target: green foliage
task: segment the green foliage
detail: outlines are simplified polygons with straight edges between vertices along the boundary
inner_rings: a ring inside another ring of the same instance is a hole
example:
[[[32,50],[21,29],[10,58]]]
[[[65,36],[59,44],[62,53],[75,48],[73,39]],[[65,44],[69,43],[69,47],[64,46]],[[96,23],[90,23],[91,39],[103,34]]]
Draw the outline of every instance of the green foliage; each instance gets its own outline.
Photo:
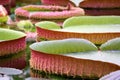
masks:
[[[8,16],[2,16],[4,17],[0,17],[0,23],[6,23],[8,19]]]
[[[120,50],[120,38],[115,38],[113,39],[112,39],[108,41],[100,46],[100,50]]]
[[[79,16],[81,17],[76,17],[68,18],[68,19],[64,21],[63,26],[63,27],[76,26],[80,25],[78,26],[83,25],[99,25],[112,24],[120,24],[120,16]]]
[[[47,9],[43,7],[37,7],[39,8],[36,7],[31,6],[27,7],[23,7],[23,9],[31,12],[38,11],[52,11],[49,9]]]
[[[8,29],[4,29],[0,28],[0,40],[4,40],[2,41],[7,40],[11,40],[20,38],[25,36],[27,35],[22,32]]]
[[[18,22],[17,25],[19,29],[26,31],[32,31],[32,29],[34,26],[31,21],[27,20],[22,20]]]
[[[41,21],[43,22],[39,22],[35,24],[35,26],[46,29],[60,29],[60,27],[57,23],[49,21]]]
[[[63,39],[65,40],[60,40],[48,41],[38,42],[31,45],[30,46],[31,49],[37,51],[48,53],[54,54],[58,54],[71,53],[82,52],[93,51],[97,51],[97,47],[91,42],[87,40],[83,39]]]

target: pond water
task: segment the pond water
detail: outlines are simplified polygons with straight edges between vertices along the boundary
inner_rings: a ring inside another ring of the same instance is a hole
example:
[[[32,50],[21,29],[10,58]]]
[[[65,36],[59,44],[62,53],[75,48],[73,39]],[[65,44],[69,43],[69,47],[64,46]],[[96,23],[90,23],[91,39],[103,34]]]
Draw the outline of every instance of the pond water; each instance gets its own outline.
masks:
[[[29,45],[32,44],[33,42],[29,42],[27,43],[27,48],[25,52],[21,52],[21,53],[19,53],[19,55],[13,55],[13,56],[9,56],[5,58],[0,58],[0,65],[2,64],[2,66],[0,66],[1,67],[5,65],[5,66],[7,65],[7,66],[12,66],[13,67],[14,66],[14,68],[19,68],[19,69],[22,69],[23,73],[19,75],[16,76],[9,76],[9,77],[12,77],[12,79],[11,80],[44,80],[45,79],[46,80],[46,78],[43,79],[42,77],[41,79],[35,79],[30,77],[30,73],[31,73],[30,68],[29,68],[30,49],[29,49]],[[53,80],[54,79],[54,80],[70,80],[70,79],[73,79],[73,80],[84,80],[79,77],[75,78],[74,79],[72,77],[60,76],[59,75],[50,75],[50,74],[46,74],[43,71],[42,74],[41,74],[42,76],[47,77],[47,80],[50,79],[50,80]],[[73,2],[78,6],[80,2],[83,0],[70,0]],[[10,64],[8,65],[8,63],[14,63],[14,64]],[[26,59],[24,53],[26,53]],[[22,64],[22,66],[18,66]],[[34,75],[34,73],[31,74]],[[35,76],[38,74],[35,74]],[[21,59],[23,59],[21,60]],[[19,61],[21,61],[19,62]],[[4,65],[3,64],[4,63]],[[25,65],[27,65],[25,66]],[[0,79],[1,80],[1,78]],[[1,41],[0,41],[1,42]],[[9,58],[8,58],[9,57]],[[16,63],[15,62],[16,62]],[[9,71],[9,70],[8,70]],[[94,80],[95,80],[95,79]],[[96,80],[97,80],[97,79]]]

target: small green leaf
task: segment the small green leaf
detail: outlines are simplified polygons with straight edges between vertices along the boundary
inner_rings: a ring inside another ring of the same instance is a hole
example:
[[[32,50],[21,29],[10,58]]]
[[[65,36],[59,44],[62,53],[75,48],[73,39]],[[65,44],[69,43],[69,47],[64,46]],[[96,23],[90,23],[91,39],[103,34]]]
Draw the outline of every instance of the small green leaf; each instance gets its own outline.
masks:
[[[33,25],[31,21],[27,20],[23,20],[19,22],[18,21],[17,25],[19,29],[26,31],[31,31],[34,26]]]
[[[120,38],[116,38],[109,40],[105,43],[100,46],[100,49],[103,50],[120,50]]]
[[[60,27],[57,23],[49,21],[41,21],[43,22],[39,22],[35,24],[36,26],[41,28],[48,29],[60,29]]]

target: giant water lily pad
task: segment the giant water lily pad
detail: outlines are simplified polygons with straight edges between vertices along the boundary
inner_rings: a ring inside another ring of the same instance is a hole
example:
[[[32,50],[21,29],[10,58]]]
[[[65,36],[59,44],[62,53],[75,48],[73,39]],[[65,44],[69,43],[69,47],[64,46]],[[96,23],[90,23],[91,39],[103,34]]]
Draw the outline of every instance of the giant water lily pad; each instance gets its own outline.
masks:
[[[78,53],[80,52],[76,53],[63,54],[66,56],[74,57],[75,58],[79,58],[92,60],[96,60],[100,61],[107,62],[119,65],[120,67],[120,57],[119,59],[120,55],[120,51],[94,51],[90,52],[86,52],[88,53],[84,52],[83,52]]]
[[[68,76],[79,76],[83,77],[84,76],[88,76],[89,78],[96,77],[94,76],[100,77],[109,73],[113,71],[119,70],[120,68],[120,53],[119,49],[118,51],[98,51],[97,47],[94,44],[87,40],[83,39],[66,39],[62,40],[58,40],[48,41],[39,42],[35,43],[30,46],[31,50],[31,52],[30,67],[37,72],[42,71],[53,74],[57,74],[62,75],[64,74]]]
[[[21,32],[8,29],[0,29],[0,56],[3,56],[15,53],[19,53],[17,52],[24,50],[26,46],[25,37],[26,35],[25,34]]]
[[[50,26],[51,24],[52,23],[47,21],[37,23],[36,26],[37,26],[38,40],[39,42],[40,38],[44,38],[50,40],[57,39],[74,38],[74,37],[77,38],[84,38],[89,40],[96,44],[101,44],[105,42],[110,39],[118,37],[120,37],[120,17],[118,16],[98,16],[100,17],[96,16],[82,16],[80,17],[74,17],[70,18],[65,21],[64,22],[62,26],[62,29],[58,29],[57,24],[52,25],[52,27]],[[44,22],[44,26],[43,24]]]
[[[100,46],[100,49],[103,50],[120,50],[120,46],[119,48],[120,42],[120,37],[118,38],[117,38],[109,40]]]
[[[15,10],[15,14],[17,17],[18,18],[23,17],[24,18],[31,19],[33,22],[38,21],[51,20],[57,22],[62,22],[66,19],[73,16],[79,16],[84,15],[84,10],[80,8],[74,7],[68,8],[70,7],[55,6],[51,5],[47,6],[49,5],[45,6],[47,5],[28,5],[26,6],[20,7]]]
[[[0,40],[1,42],[6,41],[17,39],[21,38],[26,36],[25,33],[23,33],[21,32],[8,29],[1,29],[0,27]]]
[[[57,41],[58,40],[54,41],[47,41],[35,43],[30,46],[31,49],[34,50],[47,53],[60,54],[72,52],[77,52],[92,51],[96,51],[97,49],[97,48],[94,44],[87,40],[83,39],[77,39],[79,40],[75,39],[69,39],[65,40],[61,40]],[[74,49],[75,48],[77,49]]]

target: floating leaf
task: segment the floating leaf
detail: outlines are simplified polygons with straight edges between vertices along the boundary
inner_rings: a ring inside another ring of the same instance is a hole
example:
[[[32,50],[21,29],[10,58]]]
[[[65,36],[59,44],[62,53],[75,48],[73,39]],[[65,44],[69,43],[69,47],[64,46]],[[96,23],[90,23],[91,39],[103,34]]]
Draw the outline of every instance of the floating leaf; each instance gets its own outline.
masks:
[[[10,68],[0,67],[0,73],[2,73],[8,75],[19,75],[23,73],[23,71],[18,69],[12,68]]]
[[[67,39],[63,40],[59,40],[49,41],[38,42],[31,45],[30,46],[31,49],[34,50],[47,53],[56,54],[61,54],[74,52],[78,52],[91,51],[96,51],[97,49],[97,48],[94,44],[87,40],[83,39]]]
[[[120,50],[120,38],[117,38],[109,40],[100,46],[100,49],[103,50]]]

